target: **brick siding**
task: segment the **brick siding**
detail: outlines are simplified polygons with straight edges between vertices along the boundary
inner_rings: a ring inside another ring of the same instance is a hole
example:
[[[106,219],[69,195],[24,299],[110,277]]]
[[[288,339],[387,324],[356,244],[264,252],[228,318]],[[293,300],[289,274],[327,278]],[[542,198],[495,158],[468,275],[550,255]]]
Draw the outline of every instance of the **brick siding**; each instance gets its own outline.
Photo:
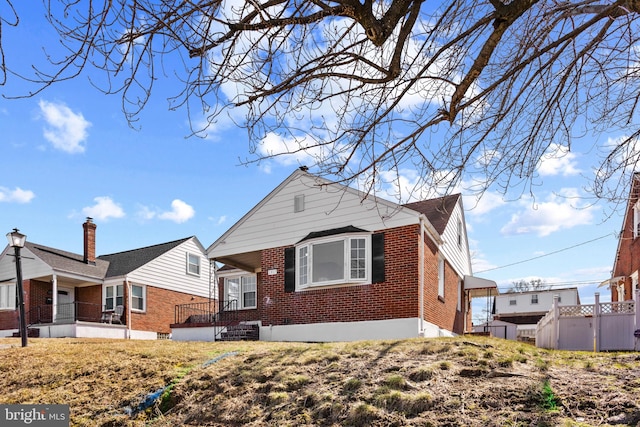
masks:
[[[310,289],[288,293],[284,292],[284,247],[266,249],[262,251],[261,272],[257,276],[257,309],[238,311],[238,320],[249,321],[260,320],[263,325],[275,325],[382,320],[419,317],[418,267],[419,263],[419,225],[411,225],[385,230],[385,282],[375,284],[336,286],[320,289]],[[437,254],[435,245],[427,238],[425,254],[425,299],[424,303],[426,320],[446,329],[462,333],[464,326],[463,312],[456,312],[457,300],[458,278],[447,263],[444,303],[437,298]],[[224,295],[224,279],[218,282],[220,295]],[[265,274],[275,269],[276,274]]]
[[[171,333],[170,325],[175,322],[175,306],[183,304],[203,302],[207,302],[208,298],[178,292],[159,288],[151,286],[146,286],[146,312],[138,312],[132,311],[131,316],[131,329],[135,330],[148,331],[162,333]],[[128,301],[126,284],[125,286],[125,301]],[[126,321],[127,309],[125,304],[124,316]],[[139,283],[130,283],[133,285],[143,285]]]
[[[634,238],[634,216],[633,207],[638,200],[640,189],[640,182],[634,178],[633,183],[634,187],[631,193],[630,199],[628,203],[626,218],[620,237],[620,243],[616,261],[613,276],[625,276],[624,290],[625,294],[623,299],[629,300],[633,299],[632,290],[632,281],[629,276],[640,269],[640,238]],[[617,286],[614,285],[611,290],[611,301],[618,301],[618,293]]]

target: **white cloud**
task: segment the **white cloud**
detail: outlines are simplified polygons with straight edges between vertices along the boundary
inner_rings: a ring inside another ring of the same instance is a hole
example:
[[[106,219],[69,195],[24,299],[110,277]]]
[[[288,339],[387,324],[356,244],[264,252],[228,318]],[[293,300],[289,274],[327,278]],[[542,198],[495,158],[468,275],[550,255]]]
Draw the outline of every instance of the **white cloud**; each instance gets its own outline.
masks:
[[[273,133],[268,133],[257,147],[260,155],[267,157],[273,156],[271,159],[285,166],[300,165],[311,165],[316,163],[315,157],[321,151],[321,147],[312,147],[302,151],[295,151],[306,147],[305,142],[291,139],[286,140]],[[270,167],[268,167],[267,173],[270,173]]]
[[[13,190],[4,187],[0,187],[0,202],[15,203],[19,203],[21,204],[28,203],[36,196],[33,192],[29,190],[24,190],[18,187]]]
[[[593,223],[593,213],[596,208],[592,206],[580,206],[576,201],[578,194],[575,189],[562,189],[559,194],[553,194],[545,201],[531,206],[530,199],[524,199],[520,202],[523,207],[521,211],[512,215],[511,220],[500,230],[503,235],[529,234],[534,233],[542,237],[563,229],[568,229],[580,225],[588,225]]]
[[[580,173],[580,171],[577,167],[576,154],[569,151],[568,147],[557,144],[551,144],[548,150],[540,159],[537,169],[538,173],[543,176],[554,176],[558,175],[567,176],[576,175]]]
[[[486,191],[478,195],[463,195],[463,202],[465,211],[474,216],[478,216],[486,214],[506,204],[506,203],[502,195],[496,192]]]
[[[81,113],[76,113],[62,103],[55,103],[42,100],[39,103],[40,110],[47,125],[44,130],[43,134],[46,140],[52,143],[55,148],[70,153],[81,153],[85,151],[84,143],[88,136],[87,130],[92,124],[85,119]]]
[[[223,215],[219,217],[209,217],[209,220],[213,221],[216,225],[221,225],[225,223],[227,219],[227,215]]]
[[[101,220],[106,220],[110,218],[120,218],[125,216],[125,213],[123,209],[109,197],[105,196],[94,198],[95,205],[83,208],[82,211],[84,215]]]
[[[158,214],[158,218],[172,221],[177,223],[181,223],[185,222],[193,217],[195,213],[193,207],[182,201],[178,199],[174,199],[171,204],[172,210]]]

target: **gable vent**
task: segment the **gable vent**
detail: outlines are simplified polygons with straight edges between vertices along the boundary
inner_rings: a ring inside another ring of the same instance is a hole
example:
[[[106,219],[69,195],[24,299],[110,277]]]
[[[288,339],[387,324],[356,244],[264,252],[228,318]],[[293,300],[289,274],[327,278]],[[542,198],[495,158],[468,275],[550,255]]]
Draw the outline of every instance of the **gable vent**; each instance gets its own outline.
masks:
[[[305,201],[304,194],[300,195],[296,195],[294,198],[294,213],[300,212],[304,211],[305,207]]]

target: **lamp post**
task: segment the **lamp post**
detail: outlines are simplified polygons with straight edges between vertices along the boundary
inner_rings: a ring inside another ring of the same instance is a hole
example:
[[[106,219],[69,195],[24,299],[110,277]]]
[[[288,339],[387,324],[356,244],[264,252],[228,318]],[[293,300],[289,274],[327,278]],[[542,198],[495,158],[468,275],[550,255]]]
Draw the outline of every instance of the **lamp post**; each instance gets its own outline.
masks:
[[[22,347],[27,347],[27,327],[25,315],[25,306],[23,288],[21,263],[20,250],[24,247],[26,239],[26,235],[19,233],[18,229],[14,228],[13,232],[7,233],[7,238],[9,242],[9,246],[13,247],[15,252],[16,278],[18,302],[20,326],[20,332]]]

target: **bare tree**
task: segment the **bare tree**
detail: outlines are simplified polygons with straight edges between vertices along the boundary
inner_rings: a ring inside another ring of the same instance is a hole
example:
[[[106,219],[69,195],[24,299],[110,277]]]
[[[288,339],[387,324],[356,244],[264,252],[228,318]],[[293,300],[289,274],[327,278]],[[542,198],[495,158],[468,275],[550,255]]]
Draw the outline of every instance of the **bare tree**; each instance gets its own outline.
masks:
[[[536,291],[540,291],[549,289],[549,285],[543,280],[538,278],[539,279],[532,279],[528,281],[522,280],[512,282],[512,287],[506,292],[517,292]]]
[[[506,190],[518,185],[524,192],[534,184],[539,159],[546,154],[560,156],[567,149],[575,149],[573,139],[594,132],[624,131],[624,138],[612,145],[602,144],[577,150],[601,149],[601,163],[597,164],[592,186],[596,196],[616,199],[624,191],[639,154],[634,144],[640,130],[636,116],[640,86],[637,43],[640,0],[591,0],[575,1],[497,0],[429,2],[422,0],[260,0],[238,1],[208,0],[44,0],[46,12],[68,52],[46,64],[37,64],[32,74],[10,68],[1,49],[2,82],[16,73],[38,85],[30,96],[56,82],[76,78],[89,69],[104,70],[102,81],[92,74],[92,83],[107,93],[121,94],[125,115],[133,124],[151,97],[155,80],[170,77],[176,84],[169,108],[184,108],[190,115],[194,135],[214,130],[218,120],[228,117],[247,129],[254,159],[305,152],[312,156],[317,173],[338,176],[347,183],[357,179],[369,192],[378,189],[381,181],[393,182],[404,167],[420,171],[415,187],[465,184],[480,193],[492,185]],[[0,42],[11,35],[9,25],[17,25],[19,12],[2,16]],[[265,142],[273,138],[283,142],[281,151],[272,151]],[[1,0],[13,10],[12,0]]]

